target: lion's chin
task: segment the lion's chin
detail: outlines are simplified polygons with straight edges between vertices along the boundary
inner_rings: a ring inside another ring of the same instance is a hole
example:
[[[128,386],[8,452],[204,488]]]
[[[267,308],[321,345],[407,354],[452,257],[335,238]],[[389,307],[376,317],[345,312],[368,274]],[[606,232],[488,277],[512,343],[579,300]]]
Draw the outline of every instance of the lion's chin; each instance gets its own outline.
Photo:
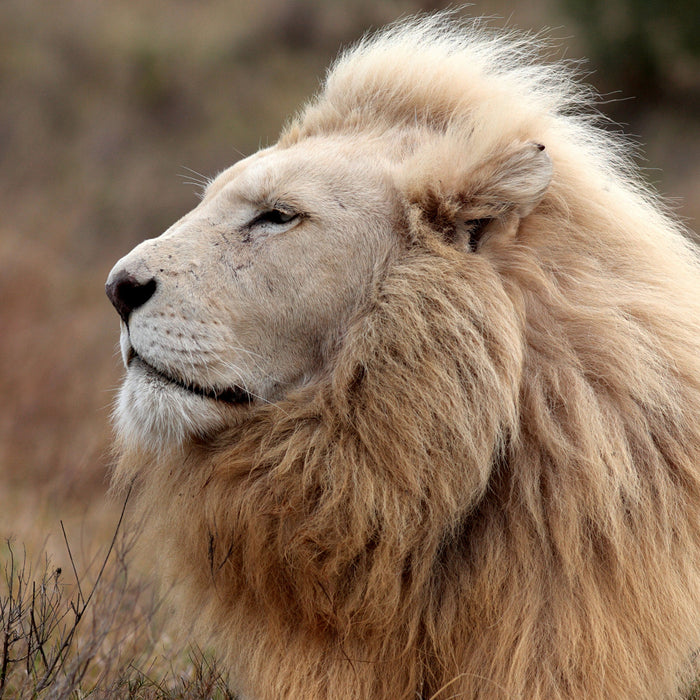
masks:
[[[247,394],[241,390],[232,390],[225,392],[208,391],[195,385],[187,386],[164,374],[136,356],[130,361],[125,378],[120,389],[115,408],[115,421],[121,445],[135,445],[155,451],[169,450],[194,439],[201,440],[241,422],[250,409],[251,401]]]

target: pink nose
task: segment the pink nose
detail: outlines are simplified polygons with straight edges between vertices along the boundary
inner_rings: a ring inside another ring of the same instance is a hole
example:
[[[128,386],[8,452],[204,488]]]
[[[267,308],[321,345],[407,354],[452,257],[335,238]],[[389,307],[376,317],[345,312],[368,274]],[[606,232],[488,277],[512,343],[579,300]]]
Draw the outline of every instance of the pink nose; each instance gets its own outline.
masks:
[[[132,311],[146,303],[153,295],[157,287],[155,278],[140,280],[122,269],[112,279],[108,279],[105,289],[108,297],[124,322],[127,323]]]

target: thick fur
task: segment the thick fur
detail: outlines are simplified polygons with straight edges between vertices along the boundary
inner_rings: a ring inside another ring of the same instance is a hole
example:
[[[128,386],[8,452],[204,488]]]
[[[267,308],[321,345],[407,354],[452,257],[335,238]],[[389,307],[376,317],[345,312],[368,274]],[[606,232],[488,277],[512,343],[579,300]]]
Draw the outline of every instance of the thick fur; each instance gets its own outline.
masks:
[[[392,163],[392,242],[320,372],[268,404],[256,403],[231,425],[156,448],[128,434],[121,436],[116,485],[135,482],[166,581],[180,592],[185,618],[217,646],[229,665],[233,682],[245,698],[359,698],[600,699],[681,698],[700,637],[700,276],[696,251],[639,180],[625,155],[628,145],[605,134],[579,113],[591,97],[571,80],[567,66],[537,64],[533,39],[498,35],[439,16],[396,25],[344,54],[330,72],[323,91],[283,133],[278,149],[289,149],[328,136],[369,144]],[[478,240],[466,242],[472,220],[489,221]]]

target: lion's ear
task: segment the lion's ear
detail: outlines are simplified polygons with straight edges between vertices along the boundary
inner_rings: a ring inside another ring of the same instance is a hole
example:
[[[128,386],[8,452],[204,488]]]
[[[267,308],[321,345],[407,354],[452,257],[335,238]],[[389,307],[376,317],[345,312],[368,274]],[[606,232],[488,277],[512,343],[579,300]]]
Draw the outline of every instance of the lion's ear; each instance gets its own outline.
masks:
[[[413,173],[407,182],[405,191],[411,206],[418,208],[421,220],[436,231],[450,243],[475,250],[482,237],[495,221],[516,223],[531,213],[544,197],[552,178],[552,164],[544,145],[532,142],[520,142],[496,154],[482,155],[475,154],[461,162],[453,150],[447,153],[445,142],[416,155]]]

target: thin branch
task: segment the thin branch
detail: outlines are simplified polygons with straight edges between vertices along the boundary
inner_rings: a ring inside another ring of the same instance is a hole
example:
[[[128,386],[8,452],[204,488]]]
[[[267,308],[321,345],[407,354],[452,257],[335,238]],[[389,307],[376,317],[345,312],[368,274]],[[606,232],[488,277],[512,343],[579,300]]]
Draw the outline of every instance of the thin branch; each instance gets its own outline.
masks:
[[[84,600],[80,580],[69,543],[64,525],[62,520],[59,520],[69,558],[78,589],[78,607]]]
[[[55,671],[61,668],[71,645],[78,627],[99,585],[109,559],[113,550],[120,530],[131,493],[131,486],[126,495],[118,522],[109,547],[95,581],[86,599],[83,595],[78,582],[79,590],[78,605],[76,606],[71,602],[75,617],[72,626],[63,640],[44,676],[37,686],[37,692],[45,689],[49,684]],[[74,564],[67,537],[65,539],[74,573],[78,579],[76,568]]]

